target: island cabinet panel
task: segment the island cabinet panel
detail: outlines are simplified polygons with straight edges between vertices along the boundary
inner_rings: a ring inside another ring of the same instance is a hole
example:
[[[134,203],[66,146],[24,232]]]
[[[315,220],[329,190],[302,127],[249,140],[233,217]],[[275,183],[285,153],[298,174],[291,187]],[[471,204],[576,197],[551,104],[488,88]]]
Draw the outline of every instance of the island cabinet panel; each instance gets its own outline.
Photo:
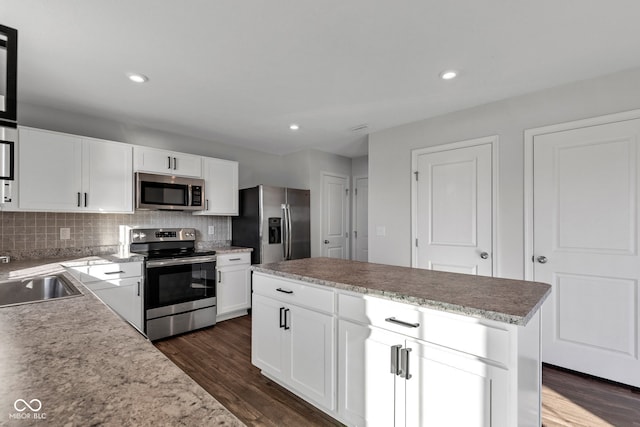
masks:
[[[465,315],[463,308],[444,302],[404,303],[368,293],[368,288],[347,284],[352,276],[346,276],[344,284],[319,279],[304,280],[300,274],[287,274],[297,265],[292,262],[253,267],[253,336],[252,360],[265,374],[348,426],[469,426],[476,427],[539,426],[541,370],[540,355],[540,318],[536,306],[523,325],[503,322],[492,311],[486,316]],[[358,272],[363,269],[363,263],[345,265]],[[321,277],[330,276],[323,271],[313,273]],[[314,259],[294,262],[312,264]],[[332,381],[336,381],[337,391],[332,391]]]
[[[318,306],[314,307],[313,301],[308,298],[308,286],[296,287],[296,282],[285,280],[275,287],[288,292],[279,292],[272,287],[278,279],[254,273],[253,280],[252,329],[252,363],[265,374],[323,410],[331,413],[335,412],[335,376],[336,372],[335,315],[324,313],[326,297],[320,297]],[[329,298],[333,298],[333,292],[328,290],[314,289],[318,294],[327,293]],[[302,297],[297,301],[298,292]],[[305,306],[297,304],[301,301]]]
[[[339,418],[349,425],[360,426],[433,426],[451,425],[487,427],[492,426],[507,426],[508,370],[494,366],[479,358],[414,339],[408,339],[404,335],[368,325],[364,325],[341,319],[339,323],[338,364],[338,406]]]

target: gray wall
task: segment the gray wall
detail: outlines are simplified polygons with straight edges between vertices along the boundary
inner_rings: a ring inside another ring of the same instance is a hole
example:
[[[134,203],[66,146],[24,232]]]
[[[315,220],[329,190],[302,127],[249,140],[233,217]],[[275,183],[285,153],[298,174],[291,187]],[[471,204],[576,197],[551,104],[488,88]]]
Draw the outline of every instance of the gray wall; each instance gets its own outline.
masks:
[[[360,157],[356,157],[351,159],[352,163],[352,177],[364,176],[368,176],[368,167],[369,161],[368,156],[362,156]]]
[[[523,189],[524,182],[523,169],[524,156],[523,145],[523,133],[526,129],[640,108],[640,68],[598,78],[570,84],[453,113],[371,134],[369,140],[369,245],[370,261],[407,266],[411,263],[410,211],[411,150],[491,135],[499,135],[498,230],[498,277],[522,278],[524,266]],[[386,237],[375,236],[376,226],[386,226]]]
[[[311,222],[312,256],[320,256],[320,244],[321,172],[330,172],[351,176],[351,159],[321,151],[305,149],[285,156],[281,156],[184,135],[142,127],[134,124],[118,122],[36,105],[21,103],[19,107],[19,121],[21,125],[116,141],[238,161],[239,165],[239,184],[241,189],[261,184],[307,189],[311,189]],[[87,241],[105,242],[100,237],[82,238],[75,239],[76,230],[72,230],[73,239],[69,241],[59,241],[53,232],[45,245],[46,250],[85,246]],[[19,257],[18,251],[35,249],[31,237],[25,241],[20,237],[18,244],[8,243],[3,249]],[[103,217],[90,218],[89,214],[65,214],[76,215],[79,230],[92,229],[83,225],[87,221],[98,221],[110,230],[109,222]],[[19,223],[26,222],[27,227],[36,227],[38,214],[19,214]],[[16,242],[10,227],[11,215],[4,213],[7,227],[2,235],[9,242]],[[160,213],[153,224],[168,226],[169,218]],[[125,216],[128,225],[140,225],[140,221],[136,219],[140,214]],[[57,220],[66,218],[64,214],[46,214],[54,224]],[[209,223],[203,220],[203,224],[196,224],[204,237]],[[114,239],[111,231],[100,231],[107,236],[106,241],[112,244]],[[183,224],[194,222],[189,215],[180,217]],[[213,236],[218,240],[230,239],[229,233]],[[223,221],[228,224],[229,218],[213,218],[207,221]]]
[[[239,161],[239,182],[240,188],[244,188],[262,184],[278,186],[290,185],[288,172],[284,165],[282,156],[262,152],[190,136],[171,133],[139,126],[132,124],[106,120],[102,118],[78,114],[60,110],[24,103],[20,103],[18,107],[18,117],[20,125],[133,144],[154,147],[188,153],[230,160]]]

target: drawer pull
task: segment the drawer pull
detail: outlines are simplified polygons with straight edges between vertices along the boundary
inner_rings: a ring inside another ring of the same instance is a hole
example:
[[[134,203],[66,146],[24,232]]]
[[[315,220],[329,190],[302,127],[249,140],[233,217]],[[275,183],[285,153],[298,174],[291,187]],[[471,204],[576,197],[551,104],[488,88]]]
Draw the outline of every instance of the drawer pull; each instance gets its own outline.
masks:
[[[291,290],[288,290],[280,288],[275,289],[279,292],[285,293],[288,294],[292,294],[295,293]]]
[[[229,261],[239,261],[242,259],[240,258],[230,258]]]
[[[118,271],[108,272],[103,273],[106,275],[117,274],[124,273],[123,269]]]
[[[398,320],[394,317],[389,317],[391,318],[386,318],[385,321],[396,324],[406,327],[413,328],[417,328],[421,325],[418,323],[411,323]]]

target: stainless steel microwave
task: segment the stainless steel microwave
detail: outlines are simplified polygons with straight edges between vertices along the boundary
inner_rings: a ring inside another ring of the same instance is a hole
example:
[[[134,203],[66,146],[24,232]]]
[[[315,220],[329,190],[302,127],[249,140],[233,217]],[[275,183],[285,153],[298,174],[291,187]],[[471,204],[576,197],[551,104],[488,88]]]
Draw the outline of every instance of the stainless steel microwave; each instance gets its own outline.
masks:
[[[204,179],[179,177],[173,176],[142,173],[136,172],[136,209],[145,210],[179,210],[188,211],[203,210],[204,206]]]

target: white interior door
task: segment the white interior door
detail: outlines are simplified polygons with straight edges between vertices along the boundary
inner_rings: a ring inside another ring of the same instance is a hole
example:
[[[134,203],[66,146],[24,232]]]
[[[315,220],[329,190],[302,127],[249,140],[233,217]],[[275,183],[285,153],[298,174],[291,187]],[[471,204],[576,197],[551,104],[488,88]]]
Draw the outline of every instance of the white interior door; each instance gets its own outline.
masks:
[[[356,177],[354,181],[354,229],[354,259],[359,261],[368,262],[368,177]]]
[[[413,220],[415,241],[414,267],[453,272],[491,276],[493,271],[492,264],[492,253],[493,239],[492,222],[493,198],[492,175],[493,159],[491,142],[479,145],[465,146],[458,148],[420,153],[414,153],[416,178],[414,196],[414,216]]]
[[[323,174],[322,179],[322,256],[335,258],[348,259],[348,225],[347,221],[348,215],[348,201],[349,194],[348,177],[330,174]]]
[[[534,280],[550,283],[553,289],[551,297],[544,303],[542,325],[543,361],[549,363],[640,387],[640,362],[638,358],[638,347],[640,323],[638,280],[640,276],[640,259],[638,255],[638,179],[640,119],[537,135],[533,138],[533,198]]]

